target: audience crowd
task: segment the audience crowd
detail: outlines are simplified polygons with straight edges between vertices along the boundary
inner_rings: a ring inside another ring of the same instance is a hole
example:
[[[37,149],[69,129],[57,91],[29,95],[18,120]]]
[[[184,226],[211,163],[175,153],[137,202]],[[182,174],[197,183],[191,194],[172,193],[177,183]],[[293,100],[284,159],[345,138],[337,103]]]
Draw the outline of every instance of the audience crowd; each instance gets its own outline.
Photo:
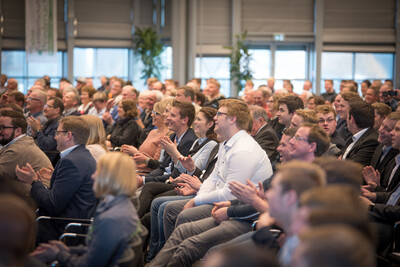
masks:
[[[251,81],[247,81],[242,97],[227,98],[220,93],[220,83],[211,77],[202,89],[200,79],[193,79],[181,87],[173,80],[147,79],[147,91],[139,92],[132,84],[117,77],[101,78],[102,86],[95,90],[91,78],[77,78],[75,85],[65,78],[60,79],[59,88],[50,88],[50,76],[37,79],[26,95],[19,92],[17,80],[2,74],[0,78],[0,223],[0,266],[41,266],[56,261],[62,266],[116,266],[124,260],[132,249],[136,248],[134,265],[143,266],[246,266],[388,266],[396,261],[396,227],[400,217],[400,90],[394,88],[392,81],[362,81],[359,94],[357,81],[342,80],[339,91],[335,92],[332,80],[325,80],[325,93],[313,95],[312,82],[305,81],[302,94],[295,94],[290,80],[285,80],[282,88],[274,88],[275,79],[271,78],[256,89]],[[79,238],[57,241],[71,220],[88,224],[77,231]]]

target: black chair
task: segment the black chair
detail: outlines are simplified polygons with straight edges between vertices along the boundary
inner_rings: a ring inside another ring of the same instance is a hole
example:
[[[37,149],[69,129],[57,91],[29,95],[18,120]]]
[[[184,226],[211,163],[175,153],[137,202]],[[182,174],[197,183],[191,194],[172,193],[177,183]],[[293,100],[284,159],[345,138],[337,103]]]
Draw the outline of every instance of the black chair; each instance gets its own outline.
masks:
[[[129,247],[124,253],[121,259],[118,261],[116,266],[121,267],[139,267],[144,266],[143,256],[142,249],[142,244],[144,239],[148,234],[148,230],[143,225],[139,224],[137,230]],[[65,243],[67,238],[80,238],[85,239],[87,236],[87,234],[78,233],[70,232],[75,229],[81,230],[83,228],[89,228],[94,219],[84,219],[64,218],[44,216],[39,216],[36,221],[45,220],[54,220],[71,221],[67,225],[63,234],[58,238]]]

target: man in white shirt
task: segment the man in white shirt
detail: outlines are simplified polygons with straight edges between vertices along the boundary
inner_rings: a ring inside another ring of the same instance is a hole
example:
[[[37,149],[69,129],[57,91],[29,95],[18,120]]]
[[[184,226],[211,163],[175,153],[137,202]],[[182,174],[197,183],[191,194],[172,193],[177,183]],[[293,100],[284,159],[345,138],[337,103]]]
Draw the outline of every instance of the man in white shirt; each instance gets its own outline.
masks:
[[[206,252],[209,247],[213,246],[217,242],[223,242],[227,238],[239,235],[248,230],[246,225],[239,224],[235,225],[222,223],[220,224],[210,216],[213,208],[213,203],[230,200],[236,198],[230,193],[229,183],[233,181],[245,183],[247,179],[257,184],[272,176],[272,168],[268,157],[257,142],[245,131],[251,118],[250,110],[244,102],[239,100],[230,99],[221,101],[219,109],[215,118],[215,130],[219,140],[224,140],[220,145],[217,162],[213,171],[203,184],[195,197],[187,202],[177,219],[176,226],[181,225],[172,235],[155,259],[151,262],[149,266],[165,266],[169,263],[173,266],[186,266],[194,262]],[[221,235],[212,234],[214,240],[211,240],[209,235],[203,233],[218,226]],[[195,242],[181,242],[186,239],[195,240]]]

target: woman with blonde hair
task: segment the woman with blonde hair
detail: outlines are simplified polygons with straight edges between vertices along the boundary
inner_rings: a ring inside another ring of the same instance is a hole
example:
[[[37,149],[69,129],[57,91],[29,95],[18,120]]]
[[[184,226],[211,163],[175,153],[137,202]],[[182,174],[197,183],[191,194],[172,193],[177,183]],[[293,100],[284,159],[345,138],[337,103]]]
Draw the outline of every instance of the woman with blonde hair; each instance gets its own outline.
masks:
[[[108,152],[108,150],[106,144],[106,136],[102,120],[98,117],[94,115],[84,115],[80,117],[85,120],[85,121],[89,126],[90,133],[86,144],[86,147],[90,152],[97,162],[101,156]]]
[[[151,130],[143,143],[138,149],[133,146],[123,145],[121,151],[133,156],[135,160],[138,165],[138,170],[142,173],[149,173],[154,169],[158,167],[158,162],[160,158],[162,147],[161,149],[160,140],[165,136],[169,136],[171,133],[167,126],[166,117],[170,106],[174,98],[166,98],[159,102],[155,103],[153,110],[151,115],[153,119],[153,125],[158,128]]]
[[[98,162],[96,171],[92,176],[94,180],[93,188],[95,195],[101,199],[96,211],[93,222],[90,227],[88,236],[86,246],[72,247],[68,247],[59,241],[50,241],[50,244],[41,244],[31,255],[43,261],[52,261],[56,260],[63,266],[114,266],[122,256],[124,251],[128,249],[134,236],[139,233],[138,217],[134,206],[130,198],[135,194],[137,188],[136,173],[136,166],[134,162],[128,155],[118,152],[111,152],[102,156]]]

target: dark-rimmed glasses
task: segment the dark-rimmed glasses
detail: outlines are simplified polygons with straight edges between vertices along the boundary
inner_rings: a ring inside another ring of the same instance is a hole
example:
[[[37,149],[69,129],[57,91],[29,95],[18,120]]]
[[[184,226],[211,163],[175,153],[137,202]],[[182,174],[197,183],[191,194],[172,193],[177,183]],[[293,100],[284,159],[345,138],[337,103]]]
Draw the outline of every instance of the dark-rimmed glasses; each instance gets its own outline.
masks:
[[[9,129],[13,128],[14,129],[18,127],[8,126],[0,126],[0,131],[4,131],[5,129]]]
[[[216,116],[219,117],[221,115],[225,115],[229,116],[229,114],[224,112],[217,111]]]

